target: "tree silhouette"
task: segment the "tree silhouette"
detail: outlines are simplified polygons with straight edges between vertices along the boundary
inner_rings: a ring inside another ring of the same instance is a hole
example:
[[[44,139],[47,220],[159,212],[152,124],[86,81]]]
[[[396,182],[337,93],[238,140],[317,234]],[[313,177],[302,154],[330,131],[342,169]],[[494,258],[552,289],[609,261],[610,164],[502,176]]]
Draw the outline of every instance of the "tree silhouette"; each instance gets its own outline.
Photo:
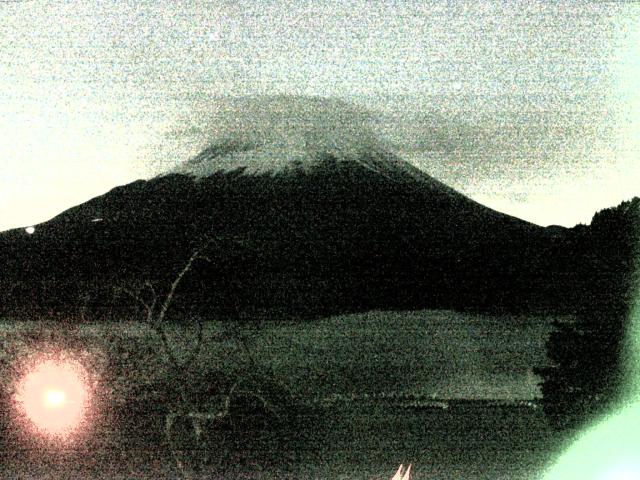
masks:
[[[154,397],[175,398],[169,409],[165,410],[163,434],[175,463],[183,477],[187,479],[193,478],[210,460],[211,447],[208,443],[207,433],[210,429],[224,423],[234,422],[237,416],[247,416],[245,411],[238,414],[238,410],[244,407],[261,411],[274,418],[283,417],[294,412],[291,393],[285,385],[275,379],[273,374],[256,362],[239,327],[231,321],[223,321],[225,336],[236,343],[245,358],[247,368],[231,372],[220,372],[198,371],[203,365],[196,361],[205,343],[203,318],[197,315],[187,321],[197,328],[186,358],[180,358],[179,352],[173,347],[169,329],[170,321],[167,314],[173,307],[181,286],[188,276],[194,276],[197,263],[212,263],[209,255],[211,246],[218,243],[206,236],[204,241],[196,248],[169,284],[163,287],[161,282],[141,279],[133,285],[122,285],[117,288],[140,306],[144,314],[143,321],[160,339],[163,354],[169,367],[168,385],[157,386],[163,393]],[[181,318],[181,337],[185,332],[185,318]],[[218,402],[210,401],[212,396],[221,397]]]
[[[624,346],[624,338],[628,327],[630,310],[638,281],[637,257],[640,240],[640,198],[635,198],[614,208],[606,209],[595,214],[589,228],[577,230],[578,253],[581,258],[579,276],[582,280],[579,288],[580,300],[575,321],[557,323],[546,344],[550,366],[537,369],[537,373],[542,376],[542,388],[544,409],[553,425],[560,428],[575,428],[600,413],[617,401],[625,384],[628,380]]]

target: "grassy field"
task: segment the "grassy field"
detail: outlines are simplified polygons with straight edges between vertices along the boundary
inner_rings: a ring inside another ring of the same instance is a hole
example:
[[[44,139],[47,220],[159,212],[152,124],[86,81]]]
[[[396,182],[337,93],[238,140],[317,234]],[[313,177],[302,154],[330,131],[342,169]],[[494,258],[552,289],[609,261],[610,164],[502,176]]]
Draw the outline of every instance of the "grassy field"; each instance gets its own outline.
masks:
[[[518,400],[534,398],[538,393],[530,368],[545,362],[544,344],[552,319],[535,317],[494,317],[438,311],[378,312],[328,318],[306,323],[265,323],[258,327],[224,326],[216,322],[206,323],[204,347],[193,369],[222,371],[234,378],[255,367],[271,372],[303,402],[313,406],[316,417],[305,424],[302,431],[284,431],[285,441],[250,441],[224,461],[225,477],[250,478],[382,479],[390,477],[400,463],[414,463],[414,479],[480,479],[537,478],[545,464],[551,460],[562,440],[547,427],[541,409],[479,402],[451,402],[447,408],[427,408],[431,400],[456,398]],[[51,335],[54,325],[4,324],[0,330],[0,340],[14,356],[37,349],[39,341],[88,349],[87,359],[101,384],[101,405],[105,406],[126,400],[143,385],[155,385],[169,374],[159,339],[140,323],[125,322],[108,325],[89,324]],[[113,433],[114,423],[95,426],[91,439],[59,451],[60,445],[43,449],[32,441],[31,449],[9,444],[5,449],[4,478],[180,478],[161,439],[143,436],[121,443],[124,437]],[[172,344],[185,359],[196,333],[176,326],[171,333]],[[20,343],[18,339],[34,329],[38,331],[34,341]],[[226,440],[214,438],[210,442],[222,450]],[[125,434],[136,438],[135,428]],[[209,471],[203,478],[212,478],[215,472]],[[148,402],[162,403],[157,397]]]

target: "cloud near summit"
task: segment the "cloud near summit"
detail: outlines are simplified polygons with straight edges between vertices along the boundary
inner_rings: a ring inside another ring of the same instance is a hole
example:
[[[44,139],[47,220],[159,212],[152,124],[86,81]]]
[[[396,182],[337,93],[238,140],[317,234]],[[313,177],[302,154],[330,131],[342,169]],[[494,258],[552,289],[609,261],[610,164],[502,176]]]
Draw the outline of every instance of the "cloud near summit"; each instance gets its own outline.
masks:
[[[245,153],[249,151],[268,151],[284,155],[301,157],[316,152],[328,152],[341,156],[359,155],[365,150],[386,150],[384,142],[377,137],[373,127],[372,115],[368,110],[341,100],[316,97],[294,97],[284,96],[258,97],[216,98],[210,101],[208,107],[198,109],[196,114],[180,121],[181,126],[166,133],[165,140],[176,145],[179,156],[174,156],[170,166],[174,168],[206,151],[218,157]]]

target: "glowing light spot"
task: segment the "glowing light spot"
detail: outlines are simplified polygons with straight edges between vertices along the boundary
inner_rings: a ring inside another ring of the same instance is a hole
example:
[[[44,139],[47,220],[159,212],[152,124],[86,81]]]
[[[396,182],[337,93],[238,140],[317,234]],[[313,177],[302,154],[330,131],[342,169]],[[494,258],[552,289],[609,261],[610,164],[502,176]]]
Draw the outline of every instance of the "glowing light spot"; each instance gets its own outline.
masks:
[[[35,227],[31,226],[25,228],[25,232],[30,235],[32,235],[35,231]]]
[[[53,390],[53,389],[46,392],[45,401],[45,406],[52,408],[62,407],[66,402],[66,395],[64,391],[58,390]]]
[[[27,417],[37,429],[48,434],[58,436],[64,436],[76,429],[80,424],[84,416],[88,398],[87,389],[83,381],[83,372],[81,366],[72,362],[59,362],[48,360],[39,364],[23,378],[18,388],[17,397],[18,403]]]

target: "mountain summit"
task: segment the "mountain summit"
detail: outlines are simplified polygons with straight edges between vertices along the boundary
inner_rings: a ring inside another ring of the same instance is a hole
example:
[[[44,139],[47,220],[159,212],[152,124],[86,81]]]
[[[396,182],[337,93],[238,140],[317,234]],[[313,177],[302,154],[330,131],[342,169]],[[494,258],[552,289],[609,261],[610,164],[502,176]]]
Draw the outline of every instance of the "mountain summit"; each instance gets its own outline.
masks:
[[[195,250],[205,249],[208,261],[196,266],[182,283],[175,312],[225,316],[249,315],[253,312],[279,312],[303,317],[372,309],[463,308],[506,310],[532,310],[553,302],[546,255],[559,240],[557,231],[551,236],[545,229],[484,207],[427,175],[389,151],[372,133],[365,112],[333,100],[278,97],[232,101],[207,120],[188,130],[202,136],[201,152],[158,177],[121,186],[37,226],[33,234],[15,230],[0,235],[0,246],[5,278],[23,303],[10,300],[25,309],[69,310],[83,304],[103,313],[125,308],[127,302],[112,295],[119,287],[144,283],[156,284],[158,293],[169,284]]]
[[[187,131],[198,133],[204,146],[198,154],[174,167],[168,173],[204,178],[220,173],[239,172],[250,175],[309,174],[326,165],[328,158],[340,169],[368,170],[368,174],[382,175],[392,182],[418,182],[422,188],[439,190],[443,194],[459,197],[463,196],[395,154],[373,131],[371,118],[367,112],[341,100],[310,97],[274,96],[227,99],[216,104],[206,121],[201,121],[199,127],[190,126]]]
[[[201,153],[174,169],[174,173],[187,173],[202,177],[220,170],[246,169],[248,173],[276,173],[292,169],[307,169],[323,157],[331,156],[344,161],[361,161],[366,154],[384,151],[384,147],[372,130],[368,113],[340,100],[308,97],[277,97],[256,97],[219,100],[212,105],[210,112],[205,113],[196,126],[190,124],[186,130],[200,139]]]
[[[204,138],[205,146],[199,154],[173,168],[170,173],[191,175],[197,178],[206,177],[218,172],[242,171],[247,174],[277,174],[297,172],[310,172],[329,157],[338,163],[355,165],[396,180],[412,177],[443,189],[450,189],[392,153],[376,135],[373,131],[368,113],[342,101],[309,97],[289,97],[281,96],[226,100],[219,104],[205,125],[194,129]]]

